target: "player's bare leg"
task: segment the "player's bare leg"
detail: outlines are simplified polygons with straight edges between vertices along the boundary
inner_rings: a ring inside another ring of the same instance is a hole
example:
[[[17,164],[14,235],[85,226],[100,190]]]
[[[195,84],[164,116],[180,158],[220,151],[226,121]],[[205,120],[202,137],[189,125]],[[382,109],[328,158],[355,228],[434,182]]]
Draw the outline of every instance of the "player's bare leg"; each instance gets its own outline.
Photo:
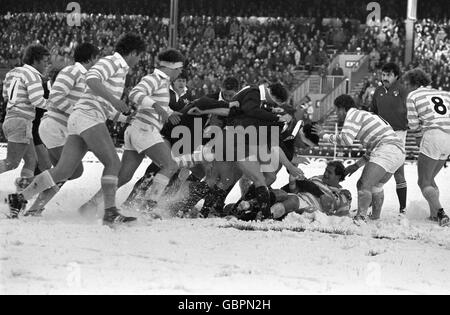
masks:
[[[25,156],[30,149],[30,154],[35,153],[33,149],[34,145],[22,143],[8,142],[7,149],[7,155],[6,159],[0,161],[0,174],[13,170],[17,169],[21,161]],[[22,170],[22,177],[29,177],[31,173],[27,171],[32,171],[31,175],[32,177],[34,173],[33,162],[33,158],[27,158],[26,169],[25,166]],[[34,166],[35,168],[36,158],[34,154]]]
[[[127,184],[132,178],[142,161],[145,156],[134,151],[126,150],[122,157],[120,170],[119,172],[117,189]],[[97,209],[101,204],[103,200],[103,192],[101,188],[96,194],[80,207],[79,212],[83,215],[88,215],[93,213],[93,209]]]
[[[387,173],[384,168],[383,168],[377,164],[370,162],[368,162],[364,168],[362,175],[357,184],[358,192],[358,209],[357,216],[354,218],[358,220],[360,219],[365,220],[366,218],[368,209],[372,201],[373,196],[372,191],[375,186],[386,183],[392,176],[394,174]]]
[[[166,142],[162,142],[164,143],[159,143],[144,151],[145,155],[147,156],[161,168],[160,172],[155,176],[153,180],[153,184],[150,189],[146,192],[145,197],[146,200],[150,209],[156,205],[160,199],[165,189],[169,183],[171,177],[175,174],[179,167],[175,161],[173,160],[170,145]]]
[[[427,201],[429,205],[430,209],[430,218],[440,221],[440,225],[448,225],[449,221],[448,217],[445,213],[439,199],[439,190],[435,188],[436,184],[434,181],[435,176],[436,176],[445,164],[445,160],[435,160],[430,158],[423,154],[419,154],[418,164],[418,184],[421,190],[424,197]]]

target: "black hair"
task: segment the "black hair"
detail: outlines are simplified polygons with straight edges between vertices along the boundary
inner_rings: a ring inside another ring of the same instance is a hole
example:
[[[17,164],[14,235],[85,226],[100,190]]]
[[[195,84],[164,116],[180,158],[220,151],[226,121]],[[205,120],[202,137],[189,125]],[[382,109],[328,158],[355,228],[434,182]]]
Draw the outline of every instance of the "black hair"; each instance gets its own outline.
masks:
[[[393,73],[396,77],[400,76],[400,69],[398,65],[392,62],[391,62],[383,65],[381,69],[383,71],[381,72],[389,73]]]
[[[188,73],[186,69],[182,69],[181,73],[180,74],[177,78],[178,79],[183,79],[188,80]]]
[[[356,105],[354,100],[351,96],[346,94],[343,94],[339,96],[334,100],[334,105],[338,108],[343,108],[347,111],[352,108],[356,108]]]
[[[335,168],[335,174],[339,176],[340,176],[339,181],[343,181],[345,178],[345,167],[342,162],[338,161],[332,161],[328,163],[327,166],[330,166]]]
[[[313,132],[312,127],[317,124],[314,122],[310,123],[306,123],[303,128],[303,132],[306,138],[312,142],[316,145],[318,145],[320,140],[320,138],[317,134]]]
[[[121,36],[116,44],[115,49],[115,51],[122,55],[123,56],[128,56],[134,51],[139,54],[145,51],[146,46],[144,41],[141,36],[138,35],[134,33],[128,33]]]
[[[228,77],[226,78],[225,78],[222,84],[223,89],[227,90],[238,91],[239,89],[239,80],[234,77]]]
[[[427,86],[431,83],[431,79],[430,78],[423,70],[419,68],[415,68],[405,73],[403,77],[403,80],[409,82],[411,85],[419,87],[422,86]]]
[[[31,65],[35,63],[35,62],[39,62],[46,56],[50,56],[50,53],[47,48],[39,44],[34,44],[26,47],[24,52],[23,55],[22,62],[25,64]]]
[[[75,48],[74,55],[74,61],[77,62],[82,63],[86,63],[94,59],[98,56],[100,52],[98,48],[94,45],[90,43],[82,43]]]
[[[158,54],[158,60],[172,63],[179,62],[183,62],[184,64],[184,59],[185,61],[183,54],[179,51],[175,49],[168,49]]]
[[[269,88],[270,93],[278,100],[282,102],[286,102],[288,98],[288,92],[285,86],[284,86],[280,83],[272,83],[274,84],[270,84],[268,88]]]

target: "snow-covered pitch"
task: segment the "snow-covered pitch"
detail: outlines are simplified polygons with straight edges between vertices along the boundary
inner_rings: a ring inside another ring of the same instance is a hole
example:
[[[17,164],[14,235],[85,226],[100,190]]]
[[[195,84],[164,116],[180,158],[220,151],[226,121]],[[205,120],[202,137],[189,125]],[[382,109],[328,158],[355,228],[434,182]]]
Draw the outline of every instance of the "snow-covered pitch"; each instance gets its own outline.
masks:
[[[360,227],[355,226],[350,219],[327,217],[323,215],[291,215],[282,222],[247,223],[222,219],[170,219],[139,222],[136,226],[113,229],[102,226],[99,221],[86,221],[77,214],[78,207],[99,188],[102,165],[87,155],[84,175],[78,180],[68,183],[49,205],[42,218],[21,218],[17,220],[8,220],[3,217],[7,212],[7,204],[0,203],[0,294],[55,294],[59,293],[108,294],[118,293],[131,294],[299,294],[371,293],[413,294],[450,293],[450,230],[427,221],[428,207],[417,186],[416,164],[407,164],[406,171],[408,186],[408,212],[405,219],[398,216],[398,203],[393,178],[385,188],[386,197],[382,220]],[[444,206],[450,205],[450,169],[444,169],[437,179]],[[0,192],[13,191],[13,181],[20,171],[0,175]],[[147,159],[137,172],[132,182],[118,191],[118,205],[122,202],[148,164]],[[322,174],[325,167],[324,162],[314,161],[308,166],[302,166],[307,176]],[[356,182],[359,176],[359,171],[343,183],[353,193],[353,208],[356,208]],[[227,201],[231,202],[240,196],[236,187]],[[278,187],[288,179],[284,172],[274,186]],[[4,158],[6,149],[0,148],[0,158]]]

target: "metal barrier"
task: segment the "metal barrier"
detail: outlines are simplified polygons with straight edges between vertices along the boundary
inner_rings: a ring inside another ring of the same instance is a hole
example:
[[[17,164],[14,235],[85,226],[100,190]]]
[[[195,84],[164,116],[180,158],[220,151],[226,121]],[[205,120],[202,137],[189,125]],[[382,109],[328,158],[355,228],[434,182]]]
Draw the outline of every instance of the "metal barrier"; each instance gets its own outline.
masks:
[[[313,117],[313,121],[317,121],[322,120],[330,114],[334,109],[334,99],[338,96],[342,94],[348,93],[349,85],[349,79],[344,79],[346,80],[341,80],[337,87],[329,93],[319,102],[314,111]]]
[[[367,76],[370,58],[366,54],[361,60],[361,61],[358,66],[355,70],[351,72],[350,79],[351,84],[350,87],[350,91],[352,90],[355,85],[362,81],[362,79],[366,76]]]
[[[343,82],[345,78],[344,76],[328,76],[322,77],[318,75],[310,75],[292,94],[292,99],[294,104],[299,104],[307,95],[312,94],[327,94],[329,93]]]
[[[310,80],[308,77],[300,86],[296,88],[292,94],[292,99],[295,105],[296,104],[297,104],[304,99],[305,96],[308,95],[309,91],[310,84]]]

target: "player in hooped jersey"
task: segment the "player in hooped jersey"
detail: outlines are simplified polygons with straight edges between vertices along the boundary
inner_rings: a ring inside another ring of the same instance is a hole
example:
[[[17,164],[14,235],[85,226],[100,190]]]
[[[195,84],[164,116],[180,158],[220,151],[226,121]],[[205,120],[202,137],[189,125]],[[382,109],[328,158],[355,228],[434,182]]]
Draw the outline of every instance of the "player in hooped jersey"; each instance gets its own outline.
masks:
[[[414,69],[409,71],[404,75],[403,80],[408,89],[412,91],[408,95],[407,100],[408,118],[410,130],[417,132],[420,148],[418,162],[418,184],[422,192],[430,207],[430,219],[437,221],[442,226],[450,226],[450,220],[448,216],[444,211],[439,199],[439,189],[435,181],[435,178],[441,170],[450,154],[450,93],[446,91],[442,91],[427,87],[431,81],[425,72],[420,69]]]
[[[105,123],[108,118],[113,120],[119,118],[126,120],[120,112],[127,113],[130,109],[121,99],[124,89],[126,76],[130,68],[135,66],[139,62],[141,54],[145,49],[145,43],[141,37],[132,33],[128,33],[119,38],[114,54],[100,59],[86,74],[86,90],[84,95],[76,104],[73,111],[68,120],[68,137],[61,158],[56,167],[37,176],[31,184],[20,194],[12,194],[8,197],[11,211],[22,208],[24,203],[35,195],[53,187],[57,190],[56,183],[66,180],[71,177],[88,150],[92,151],[104,166],[101,182],[105,206],[105,213],[103,219],[104,225],[112,225],[135,221],[137,218],[122,216],[116,206],[116,194],[120,164],[120,160],[108,130]]]
[[[279,219],[291,212],[296,212],[298,213],[320,211],[330,215],[344,216],[348,215],[350,208],[352,199],[351,194],[348,190],[342,188],[340,184],[345,178],[345,166],[340,161],[333,161],[328,163],[323,176],[316,176],[306,180],[298,180],[290,176],[288,185],[282,187],[282,190],[289,194],[285,195],[275,191],[276,199],[283,199],[271,206],[271,211],[273,215],[274,219]]]
[[[24,65],[16,68],[7,73],[5,78],[3,94],[7,103],[7,110],[5,120],[3,126],[3,131],[8,142],[7,153],[6,159],[0,161],[0,174],[16,169],[19,165],[22,158],[26,161],[21,173],[21,177],[33,177],[36,166],[37,156],[33,142],[32,129],[32,123],[36,114],[36,108],[45,108],[46,101],[44,97],[44,90],[42,82],[42,74],[47,67],[49,58],[49,51],[41,45],[30,45],[25,50],[23,60]],[[11,216],[16,218],[16,214],[12,213]]]
[[[99,49],[95,46],[89,43],[83,43],[76,47],[74,54],[75,64],[64,68],[57,75],[51,88],[49,99],[47,101],[47,111],[41,121],[39,129],[39,135],[48,151],[53,166],[56,166],[61,156],[68,134],[67,124],[70,115],[73,111],[75,103],[83,96],[85,89],[85,74],[98,60]],[[43,211],[45,206],[53,197],[58,191],[51,188],[39,194],[35,202],[25,214],[25,216],[39,216]],[[83,171],[83,167],[81,162],[70,179],[71,180],[81,177]],[[63,183],[61,183],[57,186],[60,188]]]
[[[178,169],[178,164],[172,159],[171,147],[168,141],[164,140],[160,132],[165,122],[169,121],[177,125],[180,121],[180,113],[172,111],[169,107],[170,97],[169,89],[171,81],[177,78],[183,69],[184,57],[178,50],[168,49],[158,55],[159,65],[153,72],[145,76],[141,80],[131,91],[129,97],[137,106],[137,111],[125,133],[124,153],[122,158],[118,184],[119,188],[129,182],[145,157],[147,156],[161,168],[160,172],[154,177],[151,189],[146,193],[145,198],[149,207],[144,206],[145,210],[149,210],[155,206],[172,176]],[[98,205],[102,196],[101,189],[86,203],[81,207],[79,211],[88,211]]]
[[[350,175],[362,166],[365,165],[362,175],[357,184],[358,194],[358,212],[355,218],[356,221],[365,221],[368,209],[371,203],[374,213],[381,213],[384,197],[384,193],[383,186],[403,164],[405,160],[405,151],[401,140],[394,131],[391,126],[384,121],[378,116],[363,110],[358,110],[352,97],[348,95],[341,95],[335,99],[334,104],[336,108],[339,121],[344,123],[341,132],[337,135],[326,134],[319,125],[314,127],[319,136],[333,144],[348,146],[352,144],[355,139],[359,140],[367,150],[366,155],[355,164],[350,166],[346,169],[346,173]]]

